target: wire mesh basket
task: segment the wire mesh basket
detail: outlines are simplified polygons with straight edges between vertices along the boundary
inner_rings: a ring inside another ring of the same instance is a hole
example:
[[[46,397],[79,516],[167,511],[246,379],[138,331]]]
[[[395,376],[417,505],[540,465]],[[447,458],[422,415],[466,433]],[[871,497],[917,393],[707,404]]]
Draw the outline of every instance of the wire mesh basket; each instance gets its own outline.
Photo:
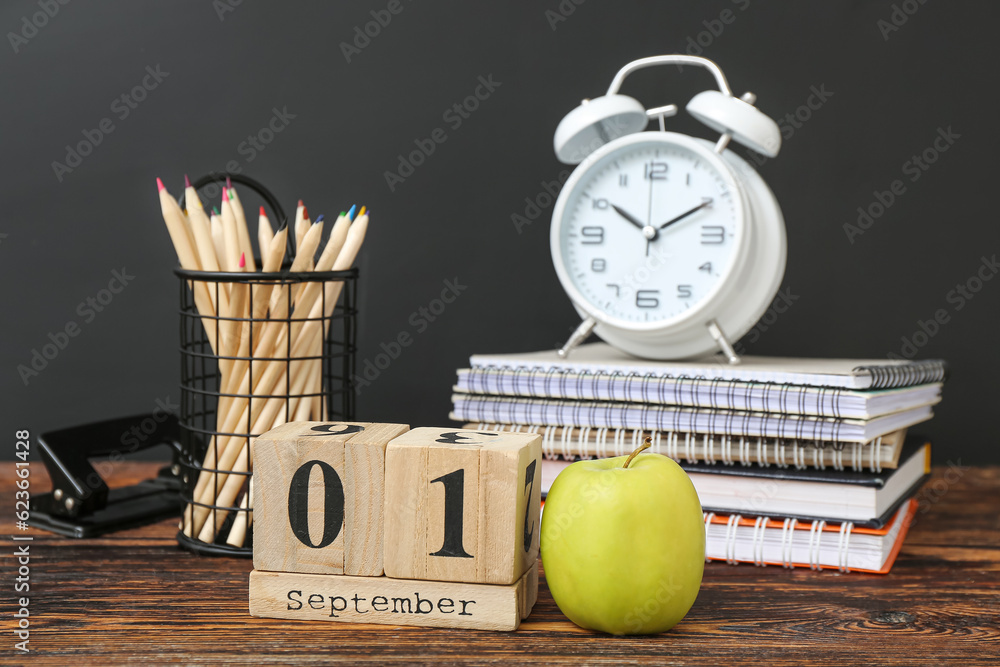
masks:
[[[252,556],[252,442],[255,437],[285,422],[308,420],[353,420],[355,408],[352,383],[355,367],[358,270],[290,272],[288,262],[280,272],[211,272],[174,269],[180,284],[180,322],[181,396],[180,433],[184,512],[177,538],[182,546],[199,553]],[[246,304],[241,316],[218,314],[207,316],[199,310],[194,293],[206,289],[215,303],[241,289]],[[269,204],[278,221],[285,225],[285,215],[269,191],[251,179],[229,175],[232,180],[254,189]],[[226,178],[226,174],[199,179],[195,187]],[[288,233],[290,249],[294,254],[294,234]]]

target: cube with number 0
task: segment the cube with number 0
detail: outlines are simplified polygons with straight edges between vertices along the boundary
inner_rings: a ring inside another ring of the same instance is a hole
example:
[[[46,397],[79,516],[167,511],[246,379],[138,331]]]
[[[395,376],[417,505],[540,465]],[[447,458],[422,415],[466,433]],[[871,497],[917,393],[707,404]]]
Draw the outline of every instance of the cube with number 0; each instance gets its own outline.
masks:
[[[251,455],[254,463],[254,544],[253,553],[255,569],[264,571],[379,576],[383,574],[383,508],[385,448],[388,442],[408,430],[408,426],[395,424],[295,422],[282,425],[256,438]]]
[[[494,584],[513,584],[537,561],[540,527],[541,436],[533,434],[436,428],[417,428],[396,438],[385,448],[384,569],[387,577]]]

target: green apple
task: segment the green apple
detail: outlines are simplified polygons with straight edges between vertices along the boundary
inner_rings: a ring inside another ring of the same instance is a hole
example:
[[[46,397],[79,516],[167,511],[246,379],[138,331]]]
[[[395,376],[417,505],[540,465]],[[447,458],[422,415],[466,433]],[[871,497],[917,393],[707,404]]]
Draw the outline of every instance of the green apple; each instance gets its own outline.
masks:
[[[705,558],[705,534],[701,504],[692,483],[681,467],[664,455],[639,452],[649,446],[648,442],[627,457],[577,461],[562,471],[554,481],[545,501],[541,529],[541,555],[547,584],[560,610],[578,626],[614,634],[651,634],[669,630],[685,616],[697,597],[703,574]]]

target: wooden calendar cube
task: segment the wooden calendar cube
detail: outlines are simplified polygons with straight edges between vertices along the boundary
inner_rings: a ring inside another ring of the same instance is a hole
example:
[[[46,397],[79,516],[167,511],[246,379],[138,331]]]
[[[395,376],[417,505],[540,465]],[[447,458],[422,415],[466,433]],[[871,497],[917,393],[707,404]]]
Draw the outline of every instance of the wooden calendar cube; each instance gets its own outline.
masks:
[[[385,536],[385,575],[398,578],[510,585],[518,580],[537,560],[540,528],[541,436],[534,434],[483,432],[438,428],[416,428],[389,442],[386,452]]]
[[[249,578],[249,608],[252,616],[284,619],[512,631],[529,615],[537,599],[538,587],[537,562],[516,583],[509,585],[492,585],[451,582],[409,580],[382,577],[364,577],[253,571]]]
[[[395,424],[292,422],[278,427],[256,438],[252,452],[254,483],[253,559],[256,570],[290,572],[378,576],[383,574],[383,514],[385,449],[388,442],[408,430],[408,426]]]

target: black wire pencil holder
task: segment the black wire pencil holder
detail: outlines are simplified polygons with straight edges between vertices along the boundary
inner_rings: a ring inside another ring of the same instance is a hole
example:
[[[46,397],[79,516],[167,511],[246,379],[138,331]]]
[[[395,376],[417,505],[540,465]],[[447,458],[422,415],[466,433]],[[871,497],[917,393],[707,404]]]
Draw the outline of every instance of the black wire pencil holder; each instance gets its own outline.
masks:
[[[177,536],[180,546],[201,554],[252,556],[252,438],[283,423],[302,420],[349,421],[355,417],[355,397],[352,380],[355,374],[358,270],[291,272],[287,260],[282,272],[210,272],[175,269],[180,289],[180,358],[181,362],[180,459],[184,512]],[[218,305],[223,294],[243,288],[248,303],[242,317],[203,314],[195,303],[195,290],[202,290],[201,282]],[[286,224],[284,213],[272,194],[257,182],[237,174],[228,177],[254,190],[268,203],[280,225]],[[316,307],[308,312],[288,306],[303,298],[312,283]],[[227,178],[226,174],[207,176],[194,183],[196,188]],[[289,230],[289,250],[294,253],[294,234]],[[262,310],[263,299],[270,300],[261,317],[253,317]],[[283,303],[287,305],[276,312],[269,307]]]

